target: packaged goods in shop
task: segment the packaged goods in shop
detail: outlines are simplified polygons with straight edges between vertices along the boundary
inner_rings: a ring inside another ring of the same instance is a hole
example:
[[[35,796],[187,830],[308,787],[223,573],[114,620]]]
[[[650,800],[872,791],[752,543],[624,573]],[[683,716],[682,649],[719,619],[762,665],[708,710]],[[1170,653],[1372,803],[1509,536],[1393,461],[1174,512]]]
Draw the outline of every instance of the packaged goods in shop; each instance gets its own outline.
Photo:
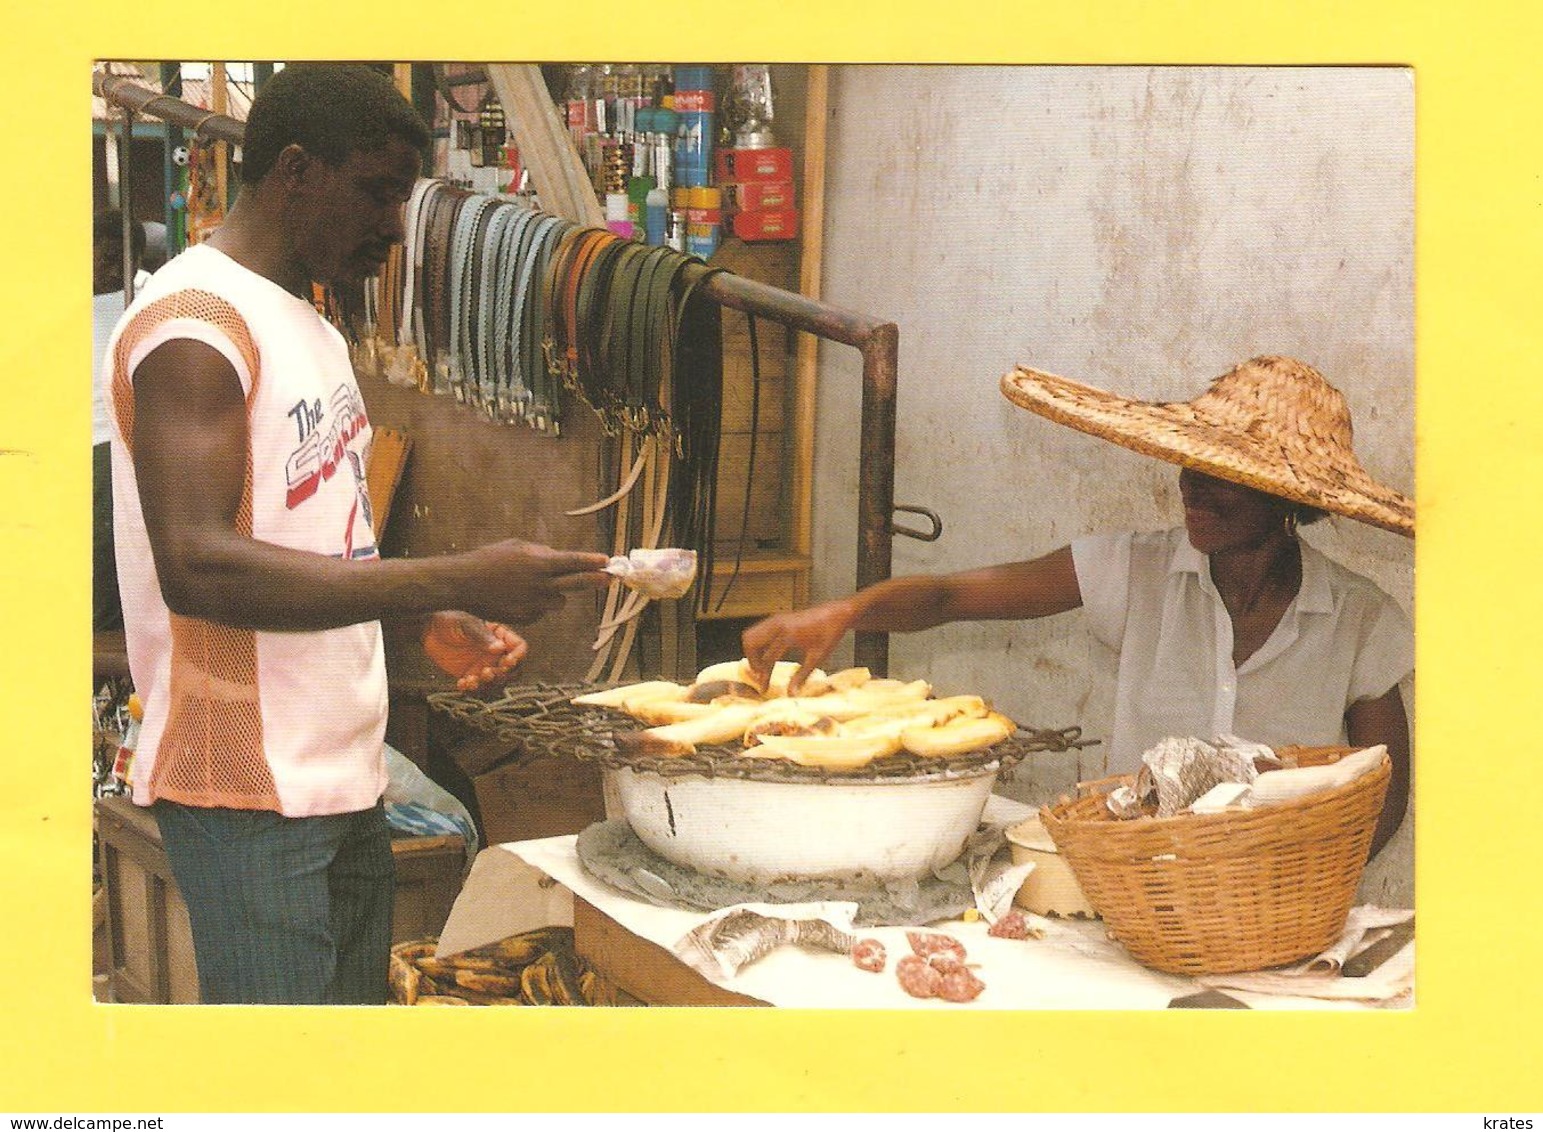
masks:
[[[786,240],[795,239],[798,235],[799,213],[790,208],[773,211],[740,212],[734,215],[732,222],[734,235],[748,242]]]
[[[791,149],[783,147],[759,149],[726,149],[718,151],[715,164],[716,180],[720,183],[773,182],[788,182],[793,180],[793,157]]]
[[[795,190],[792,182],[766,182],[749,181],[726,183],[720,186],[724,194],[725,209],[736,213],[793,209],[795,202]]]

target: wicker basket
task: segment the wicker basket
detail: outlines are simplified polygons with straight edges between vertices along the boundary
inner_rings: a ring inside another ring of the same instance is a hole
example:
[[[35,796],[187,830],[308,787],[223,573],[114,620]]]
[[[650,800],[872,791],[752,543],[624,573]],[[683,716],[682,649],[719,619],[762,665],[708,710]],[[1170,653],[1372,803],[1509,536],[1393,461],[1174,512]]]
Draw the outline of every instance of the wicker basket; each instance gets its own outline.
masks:
[[[1041,809],[1042,822],[1112,934],[1142,964],[1161,971],[1194,975],[1258,970],[1294,962],[1325,950],[1342,930],[1360,880],[1390,778],[1390,762],[1385,759],[1378,768],[1348,784],[1291,802],[1255,810],[1120,821],[1108,813],[1103,794],[1132,778],[1109,779],[1092,785],[1094,792]],[[1298,765],[1330,764],[1354,748],[1297,748]]]

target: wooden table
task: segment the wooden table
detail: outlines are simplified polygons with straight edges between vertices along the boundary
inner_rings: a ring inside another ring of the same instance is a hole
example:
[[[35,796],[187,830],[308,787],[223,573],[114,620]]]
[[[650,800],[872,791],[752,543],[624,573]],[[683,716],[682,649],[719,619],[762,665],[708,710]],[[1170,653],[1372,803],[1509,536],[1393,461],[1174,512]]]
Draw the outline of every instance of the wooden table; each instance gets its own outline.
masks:
[[[662,947],[631,932],[584,899],[575,894],[573,914],[576,951],[597,972],[632,997],[647,1005],[690,1006],[770,1006],[768,1002],[718,987]]]

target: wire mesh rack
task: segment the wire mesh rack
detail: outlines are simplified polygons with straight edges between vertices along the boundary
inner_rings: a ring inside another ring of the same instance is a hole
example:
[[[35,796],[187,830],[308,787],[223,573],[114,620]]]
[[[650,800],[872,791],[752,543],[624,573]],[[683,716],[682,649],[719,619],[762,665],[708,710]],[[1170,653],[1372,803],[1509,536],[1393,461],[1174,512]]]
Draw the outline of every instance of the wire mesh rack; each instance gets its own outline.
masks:
[[[1004,771],[1035,752],[1064,752],[1098,742],[1082,738],[1081,728],[1041,729],[1019,728],[1015,734],[991,747],[948,758],[921,757],[904,752],[875,761],[854,771],[838,771],[770,759],[745,757],[739,748],[726,745],[700,745],[692,755],[672,758],[619,752],[612,736],[616,730],[633,730],[642,725],[625,713],[605,708],[574,705],[572,699],[608,686],[585,683],[508,685],[493,699],[460,692],[439,692],[428,697],[430,706],[469,727],[496,736],[519,749],[514,758],[573,757],[597,763],[609,769],[629,769],[673,777],[726,777],[779,782],[866,782],[975,773],[994,763]]]

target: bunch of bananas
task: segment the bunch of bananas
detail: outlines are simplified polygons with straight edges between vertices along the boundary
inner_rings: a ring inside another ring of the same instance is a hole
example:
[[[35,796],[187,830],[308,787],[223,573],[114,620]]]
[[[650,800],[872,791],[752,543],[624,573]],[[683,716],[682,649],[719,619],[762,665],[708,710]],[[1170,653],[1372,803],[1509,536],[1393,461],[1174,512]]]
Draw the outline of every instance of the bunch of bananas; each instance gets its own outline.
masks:
[[[515,935],[485,946],[443,958],[435,958],[437,939],[429,938],[396,944],[391,950],[389,979],[393,1002],[402,1005],[622,1006],[624,997],[613,984],[588,967],[575,951],[571,927],[547,927]]]

